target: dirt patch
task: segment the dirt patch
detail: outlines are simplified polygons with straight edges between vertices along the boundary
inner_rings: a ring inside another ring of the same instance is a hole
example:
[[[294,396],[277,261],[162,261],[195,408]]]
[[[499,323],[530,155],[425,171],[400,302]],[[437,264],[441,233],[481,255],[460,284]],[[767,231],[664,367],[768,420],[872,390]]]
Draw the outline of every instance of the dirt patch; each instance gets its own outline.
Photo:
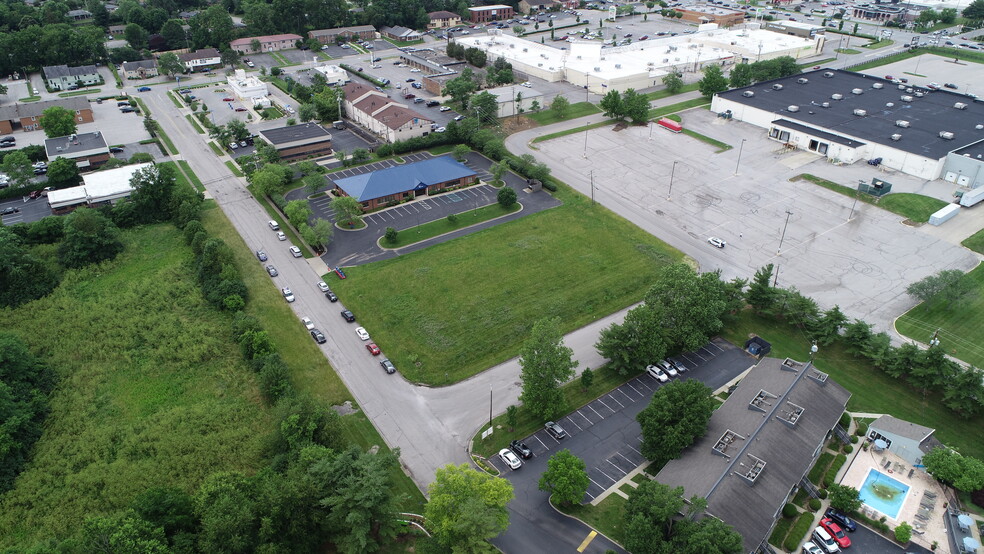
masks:
[[[358,412],[358,409],[354,408],[351,401],[346,401],[341,405],[332,406],[331,408],[335,411],[342,416],[353,414]]]
[[[620,122],[613,126],[612,130],[616,132],[618,132],[627,128],[628,124],[627,123],[623,121],[624,122]]]
[[[501,122],[502,129],[506,135],[510,135],[514,133],[531,129],[540,126],[537,122],[527,117],[521,115],[519,116],[504,118]]]

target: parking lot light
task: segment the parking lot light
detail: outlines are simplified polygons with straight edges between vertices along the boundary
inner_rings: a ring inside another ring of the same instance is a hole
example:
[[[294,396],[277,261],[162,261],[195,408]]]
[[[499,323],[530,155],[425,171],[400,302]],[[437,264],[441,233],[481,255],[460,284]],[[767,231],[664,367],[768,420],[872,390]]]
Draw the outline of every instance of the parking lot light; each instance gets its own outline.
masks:
[[[738,173],[740,162],[743,146],[746,141],[745,137],[741,141],[739,148],[734,175],[738,175]]]

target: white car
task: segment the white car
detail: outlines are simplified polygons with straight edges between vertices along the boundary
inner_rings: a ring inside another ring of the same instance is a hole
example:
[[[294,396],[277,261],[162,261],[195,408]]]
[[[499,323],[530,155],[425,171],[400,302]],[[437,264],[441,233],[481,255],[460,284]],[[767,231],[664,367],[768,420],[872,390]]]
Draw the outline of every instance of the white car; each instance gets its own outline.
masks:
[[[358,337],[363,341],[367,341],[370,339],[370,335],[364,327],[357,327],[355,331]]]
[[[290,252],[293,257],[298,258],[302,257],[303,255],[299,247],[293,246],[292,245],[289,249]]]
[[[823,554],[823,551],[816,545],[812,542],[808,542],[803,545],[802,550],[802,554]]]
[[[329,286],[323,281],[318,281],[316,285],[322,293],[326,293],[330,290]]]
[[[647,365],[646,370],[649,374],[649,375],[663,383],[669,382],[669,377],[658,367],[654,365]]]
[[[621,30],[623,27],[619,25],[618,26],[617,24],[616,29]]]
[[[709,237],[707,240],[708,243],[718,248],[724,249],[726,245],[726,241],[717,237]]]
[[[35,169],[42,169],[47,168],[47,163],[43,161],[40,161],[35,163],[31,166]]]
[[[531,84],[528,80],[527,82],[521,83],[521,86],[528,88],[532,88],[532,82]]]
[[[662,369],[669,377],[678,377],[678,372],[666,359],[659,361],[656,365]]]
[[[434,131],[437,133],[444,133],[446,130],[446,128],[444,127],[439,127]]]
[[[287,286],[282,289],[282,293],[285,299],[288,303],[291,303],[295,301],[295,298],[292,292]]]
[[[409,70],[411,71],[409,72],[414,73],[418,73],[422,71],[418,68],[413,68]]]
[[[518,470],[522,465],[521,461],[509,448],[505,448],[499,451],[499,455],[500,459],[509,466],[513,470]]]
[[[460,121],[464,119],[466,117],[462,115],[459,115],[453,118],[454,121]]]
[[[281,232],[277,232],[277,237],[279,241],[286,241],[287,238],[284,232],[280,231]]]
[[[450,107],[446,106],[441,106],[439,109],[439,111],[443,112],[450,111],[451,109]]]
[[[306,317],[301,317],[301,321],[304,325],[306,329],[310,330],[314,329],[314,324],[312,320],[310,318]]]

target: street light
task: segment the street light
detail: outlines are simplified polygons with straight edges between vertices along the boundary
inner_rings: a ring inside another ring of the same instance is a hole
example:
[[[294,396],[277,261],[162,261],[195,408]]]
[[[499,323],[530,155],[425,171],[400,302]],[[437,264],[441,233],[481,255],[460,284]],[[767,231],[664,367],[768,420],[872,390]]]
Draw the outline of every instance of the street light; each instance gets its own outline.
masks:
[[[744,143],[747,141],[744,137],[741,141],[739,148],[734,175],[738,175],[740,160]]]
[[[853,215],[855,211],[856,205],[858,201],[860,193],[860,189],[865,183],[864,179],[859,179],[858,187],[856,191],[855,198],[848,220],[853,219]]]
[[[785,212],[787,216],[786,218],[781,236],[780,241],[777,252],[777,256],[781,255],[781,249],[788,224],[789,218],[792,214],[792,213],[788,208]]]
[[[669,188],[667,198],[668,202],[670,199],[672,190],[673,180],[675,173],[675,169],[678,162],[674,161],[672,166],[670,179],[669,184]]]

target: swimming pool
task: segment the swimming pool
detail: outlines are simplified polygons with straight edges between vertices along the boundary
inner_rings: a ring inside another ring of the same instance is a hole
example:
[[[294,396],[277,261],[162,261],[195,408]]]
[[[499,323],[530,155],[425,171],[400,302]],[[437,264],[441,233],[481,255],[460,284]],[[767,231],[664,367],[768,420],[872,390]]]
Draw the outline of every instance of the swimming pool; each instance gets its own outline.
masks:
[[[896,519],[903,503],[909,491],[910,487],[879,471],[871,468],[860,490],[860,498],[863,503],[890,518]]]

